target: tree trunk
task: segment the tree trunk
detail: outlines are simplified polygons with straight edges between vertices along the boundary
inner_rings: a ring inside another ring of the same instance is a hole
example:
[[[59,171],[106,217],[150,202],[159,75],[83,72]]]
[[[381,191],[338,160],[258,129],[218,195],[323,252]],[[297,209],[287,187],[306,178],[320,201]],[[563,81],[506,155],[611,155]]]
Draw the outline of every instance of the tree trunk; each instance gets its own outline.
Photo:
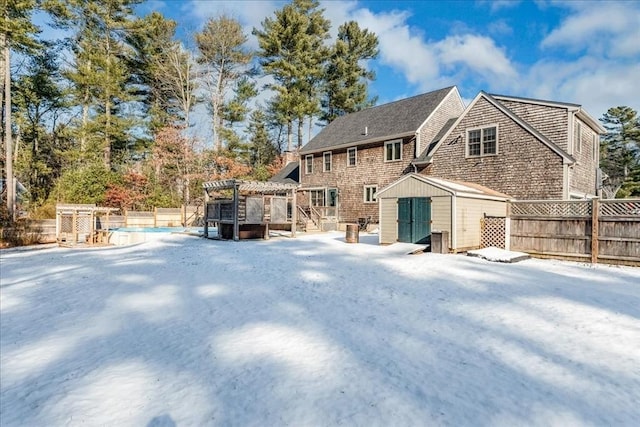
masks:
[[[7,197],[7,204],[8,216],[12,222],[15,218],[14,212],[15,200],[15,184],[13,174],[13,159],[11,121],[11,83],[10,60],[10,50],[8,40],[5,39],[4,48],[5,76],[5,93],[4,97],[5,105],[5,131],[6,179],[5,184],[7,189],[6,193]]]
[[[303,143],[303,124],[304,119],[303,118],[299,118],[298,121],[298,131],[297,140],[298,138],[297,148],[299,149],[302,147]]]
[[[293,147],[293,138],[292,129],[293,125],[291,120],[288,120],[287,125],[287,151],[291,152]]]

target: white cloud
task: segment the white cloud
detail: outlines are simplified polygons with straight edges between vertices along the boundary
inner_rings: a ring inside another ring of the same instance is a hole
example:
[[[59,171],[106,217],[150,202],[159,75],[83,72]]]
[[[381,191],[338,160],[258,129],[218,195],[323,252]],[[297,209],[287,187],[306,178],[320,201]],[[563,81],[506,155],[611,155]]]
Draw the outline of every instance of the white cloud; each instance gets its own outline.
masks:
[[[640,8],[636,2],[626,2],[622,4],[607,2],[591,2],[586,5],[580,2],[584,7],[575,9],[575,13],[563,21],[559,27],[550,32],[540,45],[544,48],[567,48],[574,52],[585,50],[589,52],[615,57],[630,57],[640,53]],[[568,4],[569,7],[575,8],[576,4]]]
[[[623,64],[607,63],[596,57],[584,57],[575,61],[540,61],[531,68],[529,74],[524,77],[525,83],[524,95],[533,97],[581,104],[594,118],[598,118],[611,107],[621,105],[627,105],[637,110],[640,110],[640,86],[636,83],[640,73],[640,60],[634,64]]]
[[[439,58],[443,65],[449,66],[461,64],[473,70],[484,77],[488,80],[495,78],[512,78],[517,75],[511,63],[505,54],[504,49],[497,47],[493,39],[483,36],[467,34],[460,36],[450,36],[434,45],[437,49]]]

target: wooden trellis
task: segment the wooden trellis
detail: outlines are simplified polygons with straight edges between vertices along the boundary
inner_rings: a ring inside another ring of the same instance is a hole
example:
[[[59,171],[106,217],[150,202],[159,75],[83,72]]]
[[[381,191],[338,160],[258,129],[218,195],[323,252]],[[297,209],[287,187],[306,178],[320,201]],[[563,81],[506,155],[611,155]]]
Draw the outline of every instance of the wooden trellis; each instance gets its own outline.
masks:
[[[97,207],[93,204],[58,204],[56,207],[56,239],[59,244],[73,246],[80,244],[86,244],[91,245],[108,243],[109,219],[110,213],[119,210],[115,208]]]
[[[486,216],[481,219],[481,247],[496,247],[504,249],[506,248],[506,225],[507,219],[504,217],[494,217]]]

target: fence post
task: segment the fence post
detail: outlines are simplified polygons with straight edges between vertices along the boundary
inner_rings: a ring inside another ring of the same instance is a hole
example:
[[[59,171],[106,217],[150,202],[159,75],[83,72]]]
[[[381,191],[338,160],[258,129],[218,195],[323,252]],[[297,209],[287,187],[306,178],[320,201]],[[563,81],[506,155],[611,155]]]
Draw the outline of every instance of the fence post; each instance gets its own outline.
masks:
[[[154,222],[153,226],[154,228],[157,227],[157,207],[154,207]]]
[[[598,259],[599,243],[599,219],[598,215],[599,211],[598,197],[591,200],[592,217],[591,226],[591,263],[593,264],[597,263]]]

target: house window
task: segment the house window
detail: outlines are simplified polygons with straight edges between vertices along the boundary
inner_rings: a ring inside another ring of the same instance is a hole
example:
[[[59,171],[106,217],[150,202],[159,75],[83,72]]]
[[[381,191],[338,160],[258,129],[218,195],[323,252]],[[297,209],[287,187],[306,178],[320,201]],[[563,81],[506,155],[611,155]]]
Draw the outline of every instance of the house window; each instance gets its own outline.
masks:
[[[325,206],[325,190],[323,189],[321,190],[311,190],[310,193],[310,198],[311,206],[315,206],[316,207],[321,206]]]
[[[305,158],[305,168],[306,174],[312,174],[313,172],[313,155],[307,155]]]
[[[375,203],[377,200],[376,194],[377,192],[377,186],[373,185],[366,185],[368,186],[364,186],[364,202],[367,203]]]
[[[398,141],[393,141],[385,142],[385,161],[396,161],[401,160],[402,156],[401,149],[402,151],[402,144],[401,140],[396,140]]]
[[[576,121],[575,132],[574,138],[575,140],[575,151],[578,153],[582,151],[581,142],[582,142],[581,133],[581,123]]]
[[[497,154],[497,129],[496,125],[491,127],[467,130],[467,156],[472,157],[477,157]]]
[[[356,166],[357,158],[357,151],[356,147],[351,148],[347,149],[347,166]]]
[[[323,154],[323,171],[325,172],[329,172],[331,171],[332,163],[332,153],[330,152],[326,152],[324,153]]]

